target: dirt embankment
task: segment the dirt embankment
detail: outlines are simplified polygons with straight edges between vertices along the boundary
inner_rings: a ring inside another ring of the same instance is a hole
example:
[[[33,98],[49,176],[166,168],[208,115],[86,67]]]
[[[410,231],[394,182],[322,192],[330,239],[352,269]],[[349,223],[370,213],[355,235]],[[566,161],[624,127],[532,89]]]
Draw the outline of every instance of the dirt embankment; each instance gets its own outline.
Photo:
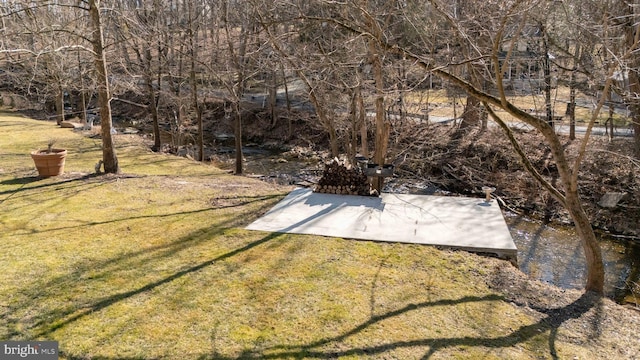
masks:
[[[570,223],[568,215],[562,206],[549,195],[522,166],[519,158],[502,132],[498,128],[485,131],[473,131],[458,138],[451,127],[435,126],[423,126],[418,131],[406,132],[406,136],[399,138],[393,149],[398,157],[407,156],[399,162],[399,170],[401,175],[426,177],[438,187],[452,192],[466,195],[481,194],[481,186],[496,186],[495,195],[512,210],[551,222]],[[595,136],[590,142],[580,168],[579,183],[583,204],[595,228],[637,239],[640,234],[640,169],[637,161],[632,158],[632,140],[628,138],[615,138],[611,143],[603,136]],[[555,186],[559,183],[557,167],[543,138],[533,132],[519,132],[516,136],[525,152],[542,176]],[[571,165],[578,154],[581,138],[571,142],[568,137],[562,137]],[[625,194],[615,207],[610,208],[599,205],[603,196],[608,193]]]

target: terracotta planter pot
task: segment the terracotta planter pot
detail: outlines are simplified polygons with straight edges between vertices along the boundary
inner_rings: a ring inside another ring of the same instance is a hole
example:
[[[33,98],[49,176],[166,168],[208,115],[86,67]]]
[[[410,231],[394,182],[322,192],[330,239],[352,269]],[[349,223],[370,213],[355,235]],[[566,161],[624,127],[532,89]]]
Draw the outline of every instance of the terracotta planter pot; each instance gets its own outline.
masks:
[[[65,160],[68,151],[64,149],[52,149],[50,154],[45,150],[40,150],[31,152],[31,156],[34,161],[40,177],[44,177],[57,176],[62,174],[64,170]]]

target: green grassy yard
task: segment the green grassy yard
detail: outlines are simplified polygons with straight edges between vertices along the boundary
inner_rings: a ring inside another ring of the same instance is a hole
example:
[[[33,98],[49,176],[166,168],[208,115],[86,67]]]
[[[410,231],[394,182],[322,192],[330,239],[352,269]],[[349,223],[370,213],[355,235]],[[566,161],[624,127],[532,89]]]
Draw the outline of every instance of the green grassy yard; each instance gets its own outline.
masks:
[[[122,175],[94,175],[94,165],[101,157],[100,140],[47,123],[4,113],[0,115],[0,329],[1,340],[58,340],[62,359],[184,359],[289,358],[472,359],[617,358],[640,355],[639,344],[632,331],[639,325],[637,314],[605,299],[595,300],[574,291],[563,291],[529,281],[504,261],[421,246],[367,242],[309,236],[262,233],[242,229],[292,190],[251,179],[230,175],[214,167],[186,159],[150,152],[136,136],[115,135]],[[69,151],[64,176],[39,180],[28,152],[45,146],[50,137]],[[635,339],[635,343],[616,346],[623,336]]]

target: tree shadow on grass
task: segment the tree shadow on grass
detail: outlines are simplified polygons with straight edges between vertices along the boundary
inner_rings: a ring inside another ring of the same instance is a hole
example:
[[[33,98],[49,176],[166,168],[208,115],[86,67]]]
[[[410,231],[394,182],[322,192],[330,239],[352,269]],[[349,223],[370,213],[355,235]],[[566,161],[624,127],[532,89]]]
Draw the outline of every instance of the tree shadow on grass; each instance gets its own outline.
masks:
[[[70,178],[64,178],[59,181],[48,181],[28,187],[27,185],[36,183],[49,179],[35,176],[29,176],[5,180],[0,183],[0,185],[21,185],[18,187],[10,190],[0,191],[0,196],[6,195],[5,199],[0,199],[0,204],[13,197],[23,192],[49,188],[51,187],[71,185],[77,187],[84,186],[93,179],[98,180],[98,182],[115,181],[115,179],[111,179],[105,180],[101,179],[99,174],[87,174]]]
[[[475,337],[427,338],[360,347],[354,347],[340,351],[322,350],[326,345],[337,344],[350,337],[358,334],[370,327],[384,320],[402,315],[419,309],[437,306],[453,306],[465,303],[487,301],[504,301],[503,296],[489,295],[481,297],[469,296],[458,299],[431,301],[408,305],[402,308],[372,317],[367,321],[340,335],[326,338],[304,345],[278,345],[263,349],[259,352],[247,351],[238,357],[248,359],[278,359],[301,358],[315,358],[319,359],[358,356],[382,355],[387,352],[399,349],[407,349],[417,347],[426,347],[430,349],[421,357],[428,360],[440,350],[461,347],[507,348],[523,343],[539,335],[544,332],[549,331],[549,353],[553,359],[557,359],[556,340],[559,327],[569,320],[579,318],[595,306],[597,311],[602,312],[601,307],[597,306],[601,297],[592,293],[585,293],[575,301],[565,306],[558,308],[533,308],[545,316],[535,323],[523,326],[504,336],[492,337]],[[233,357],[226,357],[217,353],[200,356],[199,360],[212,359],[236,359]],[[598,324],[593,324],[596,330]]]
[[[43,178],[36,176],[25,176],[27,177],[16,178],[5,180],[0,182],[0,185],[24,185],[42,180],[43,180]],[[3,192],[1,193],[5,193],[7,192]]]
[[[527,341],[549,330],[549,353],[553,359],[558,359],[555,343],[559,327],[569,320],[579,318],[595,306],[599,312],[603,310],[598,306],[600,297],[591,293],[586,293],[572,303],[560,308],[534,308],[546,316],[532,324],[523,326],[504,336],[490,338],[480,337],[429,338],[352,348],[339,351],[320,350],[325,346],[340,342],[363,331],[379,322],[424,308],[439,306],[454,306],[465,303],[488,301],[504,301],[503,297],[496,295],[489,295],[481,297],[469,296],[458,299],[432,301],[408,305],[402,308],[372,317],[367,321],[335,337],[329,337],[303,345],[278,345],[264,349],[260,352],[246,351],[237,357],[225,356],[216,352],[200,356],[199,360],[212,359],[224,360],[237,359],[269,359],[314,358],[321,359],[360,356],[374,356],[398,349],[407,349],[415,347],[429,347],[421,359],[429,359],[439,351],[449,348],[463,347],[508,348]],[[213,262],[229,257],[276,238],[278,234],[271,235],[207,262],[169,277],[162,281],[148,285],[131,294],[126,293],[94,305],[96,310],[133,295],[151,288],[208,265]],[[98,357],[92,359],[115,360],[144,359],[144,357]],[[69,360],[86,359],[83,355],[78,357],[60,352]]]
[[[16,188],[4,191],[0,191],[0,206],[4,207],[5,211],[20,213],[23,207],[31,207],[33,202],[29,201],[19,201],[23,199],[45,195],[48,201],[59,203],[68,197],[92,190],[106,184],[111,181],[97,178],[95,174],[54,181],[47,181],[42,178],[38,178],[30,177],[13,179],[4,181],[0,185],[14,183],[19,186]]]
[[[34,324],[33,329],[44,325],[44,329],[33,334],[32,338],[36,339],[45,337],[58,329],[66,326],[96,312],[100,311],[112,305],[143,293],[151,291],[163,285],[167,284],[192,273],[196,272],[244,252],[265,243],[275,239],[283,234],[278,233],[272,233],[264,237],[216,257],[198,264],[176,272],[171,275],[132,290],[118,293],[107,296],[90,304],[84,306],[80,309],[76,306],[65,309],[55,309],[46,314],[41,314],[38,316],[41,320]]]
[[[54,232],[94,226],[112,224],[127,221],[155,218],[165,218],[180,215],[191,215],[211,211],[245,206],[255,202],[271,200],[272,199],[280,198],[281,194],[276,194],[272,195],[245,196],[239,197],[234,196],[230,197],[219,197],[217,200],[223,199],[229,203],[220,206],[210,207],[195,210],[160,214],[131,216],[101,221],[93,221],[89,220],[83,223],[67,226],[56,227],[38,231],[38,233]],[[244,222],[247,218],[241,217],[236,219],[238,223]],[[32,235],[29,233],[17,234],[13,236],[18,236],[22,235],[27,236]],[[229,226],[232,226],[238,225],[234,223]],[[263,210],[255,210],[259,212]]]
[[[4,199],[0,199],[0,206],[7,200],[13,197],[18,193],[24,190],[25,186],[31,183],[36,182],[42,179],[42,178],[34,176],[27,176],[29,177],[16,178],[7,180],[0,182],[0,185],[21,185],[16,189],[5,191],[0,191],[0,196],[8,194]]]
[[[272,234],[212,259],[176,272],[172,275],[159,279],[141,287],[100,298],[81,300],[74,303],[63,302],[43,311],[35,311],[37,315],[31,318],[30,323],[19,332],[16,326],[23,320],[10,315],[26,310],[37,308],[40,302],[46,303],[57,294],[57,290],[78,286],[95,280],[99,281],[103,276],[127,269],[144,267],[154,263],[163,262],[167,257],[175,256],[182,251],[198,245],[224,233],[224,231],[246,221],[247,216],[231,216],[217,217],[217,222],[207,225],[169,243],[123,254],[115,257],[96,262],[90,259],[73,265],[73,271],[40,283],[36,282],[22,288],[20,296],[27,300],[0,313],[0,322],[5,324],[8,331],[4,337],[9,338],[24,338],[29,331],[35,331],[28,338],[37,338],[45,336],[96,311],[101,310],[118,302],[146,292],[168,283],[250,249],[279,236],[281,234]],[[262,211],[272,204],[265,201],[278,196],[267,195],[250,197],[227,207],[243,206],[253,202],[266,202],[258,211]],[[161,217],[190,214],[194,212],[183,212],[157,215]],[[150,217],[132,217],[113,220],[111,222]],[[217,210],[213,208],[205,208],[197,212]]]
[[[64,315],[65,319],[61,318],[56,321],[46,321],[53,323],[44,330],[34,334],[34,338],[38,338],[45,337],[56,330],[81,319],[88,315],[106,308],[114,304],[119,302],[149,291],[212,265],[217,262],[222,261],[249,250],[257,246],[273,240],[282,235],[278,233],[272,233],[260,239],[252,242],[244,246],[228,252],[211,259],[177,272],[171,275],[138,288],[108,296],[85,307],[80,312],[68,312]]]

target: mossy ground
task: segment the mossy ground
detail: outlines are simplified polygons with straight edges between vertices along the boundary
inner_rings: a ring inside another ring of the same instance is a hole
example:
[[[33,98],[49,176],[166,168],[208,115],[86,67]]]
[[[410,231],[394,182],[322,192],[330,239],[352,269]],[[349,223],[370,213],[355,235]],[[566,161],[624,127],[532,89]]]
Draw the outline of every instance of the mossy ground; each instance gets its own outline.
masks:
[[[640,323],[638,314],[604,299],[558,289],[529,280],[506,262],[461,252],[442,251],[429,247],[247,231],[242,228],[292,190],[243,177],[232,176],[214,167],[178,157],[152,153],[134,136],[116,135],[116,146],[123,174],[115,175],[94,175],[94,164],[101,158],[100,141],[52,124],[7,114],[0,115],[0,241],[2,248],[0,255],[0,340],[58,340],[62,359],[108,359],[357,358],[414,359],[422,358],[517,359],[562,358],[631,358],[640,356],[640,343],[633,333]],[[58,140],[57,146],[69,149],[64,176],[39,180],[28,153],[43,146],[51,136]]]

